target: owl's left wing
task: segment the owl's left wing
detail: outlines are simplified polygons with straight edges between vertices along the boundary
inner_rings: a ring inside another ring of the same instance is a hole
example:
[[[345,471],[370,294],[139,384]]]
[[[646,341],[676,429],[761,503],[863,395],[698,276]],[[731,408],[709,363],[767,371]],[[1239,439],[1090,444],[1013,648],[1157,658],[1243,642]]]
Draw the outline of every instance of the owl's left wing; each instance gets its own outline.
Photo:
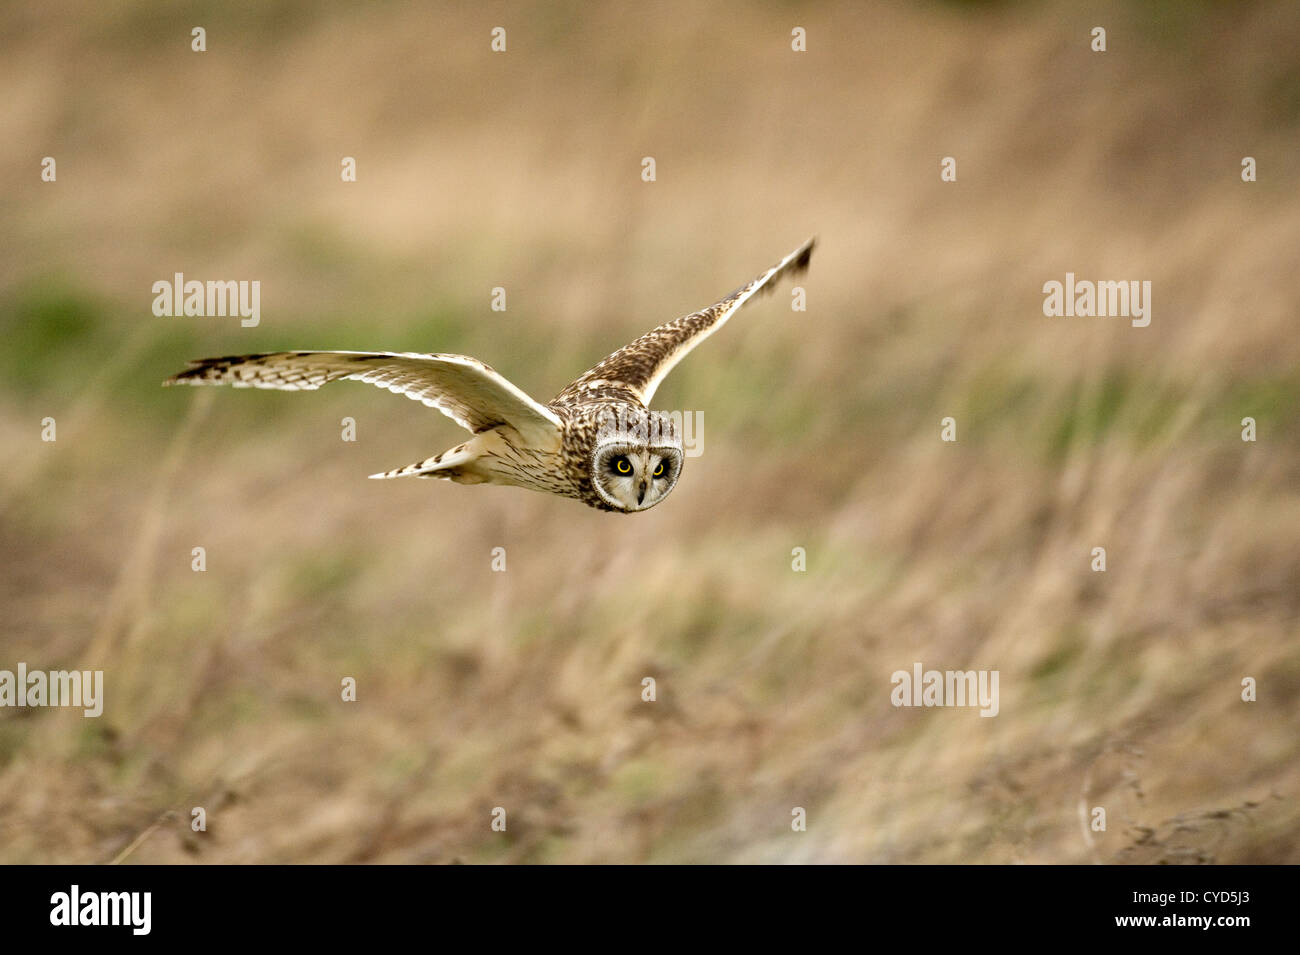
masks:
[[[554,412],[539,403],[486,364],[468,356],[444,354],[326,351],[298,351],[211,358],[192,361],[187,369],[164,381],[164,385],[229,384],[233,386],[289,390],[314,390],[331,381],[347,379],[363,381],[434,407],[474,434],[506,423],[540,447],[557,442],[562,424]]]
[[[552,404],[585,397],[614,396],[637,401],[647,407],[662,380],[689,352],[724,325],[731,316],[752,298],[762,292],[772,290],[781,278],[803,272],[808,266],[816,241],[815,236],[763,273],[707,308],[663,324],[607,357],[567,387]]]

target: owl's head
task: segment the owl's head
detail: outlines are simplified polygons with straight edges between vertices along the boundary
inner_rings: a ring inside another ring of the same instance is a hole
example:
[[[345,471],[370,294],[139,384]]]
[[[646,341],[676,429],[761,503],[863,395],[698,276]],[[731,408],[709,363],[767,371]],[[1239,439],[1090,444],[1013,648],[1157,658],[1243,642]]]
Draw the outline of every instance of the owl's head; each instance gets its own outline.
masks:
[[[591,477],[594,488],[602,501],[615,511],[630,512],[647,510],[663,500],[672,491],[680,476],[684,460],[680,436],[671,416],[639,409],[621,409],[602,418],[591,460]]]

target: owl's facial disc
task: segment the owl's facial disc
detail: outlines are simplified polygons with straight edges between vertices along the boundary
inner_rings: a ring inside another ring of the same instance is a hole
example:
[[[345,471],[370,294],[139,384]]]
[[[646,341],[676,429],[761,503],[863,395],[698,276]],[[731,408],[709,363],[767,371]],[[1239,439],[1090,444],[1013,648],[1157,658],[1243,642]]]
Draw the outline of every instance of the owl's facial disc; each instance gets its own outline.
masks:
[[[593,485],[603,501],[616,510],[630,512],[646,510],[663,500],[674,487],[680,475],[683,462],[682,449],[673,445],[641,445],[618,441],[609,441],[598,446],[593,456],[592,473]]]
[[[676,423],[670,415],[626,404],[614,404],[603,409],[598,421],[598,430],[591,461],[591,478],[598,495],[605,504],[618,511],[627,512],[646,510],[663,500],[675,485],[680,475],[684,457]]]

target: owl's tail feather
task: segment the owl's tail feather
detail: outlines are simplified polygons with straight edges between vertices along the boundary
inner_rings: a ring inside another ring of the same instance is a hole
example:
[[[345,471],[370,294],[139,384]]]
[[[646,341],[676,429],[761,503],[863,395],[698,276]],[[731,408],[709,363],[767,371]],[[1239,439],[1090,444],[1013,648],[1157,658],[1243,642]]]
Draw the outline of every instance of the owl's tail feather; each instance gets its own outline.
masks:
[[[462,467],[477,459],[478,455],[468,444],[463,444],[431,457],[396,469],[369,475],[373,479],[386,479],[410,476],[447,479],[462,483],[481,483],[487,479]]]
[[[387,479],[408,476],[421,475],[437,467],[439,460],[438,456],[427,459],[394,469],[369,475],[370,479]]]

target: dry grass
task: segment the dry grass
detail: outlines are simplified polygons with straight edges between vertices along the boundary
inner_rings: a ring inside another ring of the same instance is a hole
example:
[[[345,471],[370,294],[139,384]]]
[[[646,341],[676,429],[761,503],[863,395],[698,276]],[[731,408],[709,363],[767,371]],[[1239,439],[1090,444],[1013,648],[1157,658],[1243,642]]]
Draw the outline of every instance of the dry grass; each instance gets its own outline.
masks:
[[[414,4],[228,10],[225,5],[50,3],[0,12],[0,175],[0,265],[3,602],[0,667],[102,667],[109,699],[99,721],[64,711],[0,710],[0,861],[173,862],[843,862],[1299,861],[1300,341],[1295,332],[1300,236],[1300,11],[1288,3],[1117,6],[948,4],[743,6],[703,14],[686,2],[580,14],[473,7],[438,14]],[[193,356],[289,347],[415,349],[475,353],[542,397],[651,324],[710,302],[814,231],[822,237],[802,315],[773,300],[747,312],[670,377],[656,404],[705,411],[705,447],[665,506],[625,519],[522,491],[364,480],[458,440],[453,424],[359,384],[308,395],[165,392],[157,383]],[[173,274],[262,280],[263,325],[151,316],[151,282]],[[1152,326],[1041,316],[1041,284],[1064,274],[1153,281]],[[892,708],[889,675],[912,665],[1000,670],[1001,714]],[[1089,834],[1079,816],[1105,806],[1109,831]],[[1095,23],[1109,26],[1110,53],[1086,50]],[[509,54],[490,54],[488,29],[508,26]],[[338,182],[341,156],[357,156],[360,182]],[[1241,156],[1258,157],[1260,182],[1239,182]],[[58,183],[37,181],[42,155],[58,158]],[[194,24],[208,27],[209,53],[188,52]],[[808,28],[809,53],[789,52],[793,24]],[[958,443],[938,441],[942,416],[958,418]],[[959,182],[939,183],[944,155],[958,157]],[[657,157],[659,182],[639,181],[641,156]],[[208,832],[189,832],[190,807],[208,809]],[[44,415],[58,419],[57,444],[37,440]],[[338,440],[343,415],[358,419],[357,444]],[[1107,547],[1108,573],[1089,572],[1092,547]],[[491,807],[508,808],[508,832],[489,831]],[[808,808],[808,832],[790,832],[792,806]],[[1245,415],[1260,422],[1257,444],[1238,439]],[[357,678],[359,702],[339,701],[342,677]],[[1244,676],[1259,680],[1259,702],[1239,701]],[[508,312],[489,311],[495,285],[508,287]],[[645,675],[658,679],[659,702],[639,701]],[[207,548],[207,573],[189,570],[193,546]],[[791,572],[794,546],[808,548],[808,572]],[[495,546],[507,548],[508,572],[490,572]]]

